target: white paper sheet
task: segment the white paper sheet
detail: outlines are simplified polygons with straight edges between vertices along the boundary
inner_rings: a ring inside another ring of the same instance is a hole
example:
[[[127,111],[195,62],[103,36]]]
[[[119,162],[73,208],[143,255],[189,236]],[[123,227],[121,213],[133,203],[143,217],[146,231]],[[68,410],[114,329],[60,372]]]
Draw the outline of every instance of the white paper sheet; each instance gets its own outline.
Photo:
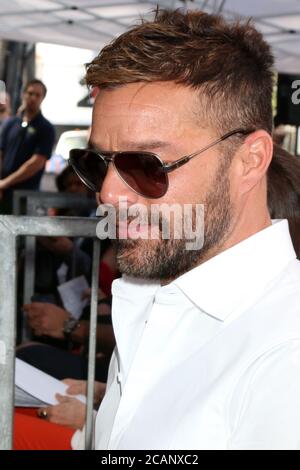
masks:
[[[15,406],[32,407],[38,407],[46,405],[54,405],[58,403],[55,397],[56,393],[67,395],[66,390],[68,386],[62,382],[38,369],[17,358],[16,359],[15,382]],[[69,395],[85,403],[87,398],[83,395]]]
[[[86,278],[82,275],[58,286],[58,290],[62,300],[65,309],[72,314],[73,317],[78,320],[80,317],[85,306],[88,305],[89,299],[82,300],[82,295],[85,290],[89,288]]]

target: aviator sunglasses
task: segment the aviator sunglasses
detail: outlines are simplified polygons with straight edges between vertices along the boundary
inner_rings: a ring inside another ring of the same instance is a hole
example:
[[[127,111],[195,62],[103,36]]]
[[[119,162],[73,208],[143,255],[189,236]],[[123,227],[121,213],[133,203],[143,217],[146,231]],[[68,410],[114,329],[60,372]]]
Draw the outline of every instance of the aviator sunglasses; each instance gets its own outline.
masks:
[[[182,157],[173,162],[167,163],[163,162],[159,156],[154,153],[141,151],[96,152],[95,150],[85,149],[71,149],[69,157],[69,163],[86,186],[94,192],[100,192],[102,185],[107,173],[109,163],[112,163],[115,170],[123,182],[132,190],[143,197],[156,199],[165,195],[168,189],[169,183],[168,174],[219,143],[236,134],[247,135],[255,131],[238,128],[225,134],[201,149],[193,153]]]

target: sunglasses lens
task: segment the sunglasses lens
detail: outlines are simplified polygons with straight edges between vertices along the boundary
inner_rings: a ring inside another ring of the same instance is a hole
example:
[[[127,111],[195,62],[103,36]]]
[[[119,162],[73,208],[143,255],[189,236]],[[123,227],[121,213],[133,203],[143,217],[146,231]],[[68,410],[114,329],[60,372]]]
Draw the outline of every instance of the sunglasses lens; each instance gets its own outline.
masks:
[[[155,198],[161,197],[166,193],[168,186],[167,174],[163,171],[163,167],[162,163],[154,154],[138,152],[123,152],[120,154],[116,154],[114,162],[115,167],[121,177],[128,185],[131,188],[144,197]]]
[[[83,149],[74,149],[70,151],[70,157],[69,161],[74,170],[83,182],[93,191],[98,192],[100,191],[105,177],[107,172],[107,166],[104,160],[98,155],[95,152]]]

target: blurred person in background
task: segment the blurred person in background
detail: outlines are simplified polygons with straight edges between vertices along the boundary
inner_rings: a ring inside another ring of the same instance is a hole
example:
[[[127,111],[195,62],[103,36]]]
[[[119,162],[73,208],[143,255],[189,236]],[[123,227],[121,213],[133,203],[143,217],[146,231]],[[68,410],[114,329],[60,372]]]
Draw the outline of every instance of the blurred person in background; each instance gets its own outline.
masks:
[[[5,96],[5,100],[4,102],[0,102],[0,131],[1,133],[2,126],[5,121],[11,116],[11,108],[10,97],[8,93],[6,93]]]
[[[35,264],[35,270],[36,274],[34,294],[39,295],[44,295],[48,296],[56,303],[60,300],[57,291],[58,285],[71,279],[83,275],[90,283],[92,251],[91,243],[81,238],[74,239],[69,237],[44,237],[37,237],[37,246]],[[64,193],[71,193],[86,196],[91,195],[91,191],[86,188],[71,167],[67,166],[56,178],[56,185],[59,192]],[[94,198],[90,198],[91,205],[86,207],[84,211],[82,208],[65,209],[49,208],[47,214],[50,216],[74,216],[81,217],[90,215],[94,209]],[[22,292],[23,277],[19,279],[20,292]]]
[[[47,91],[46,87],[43,82],[37,79],[33,79],[28,82],[24,88],[22,112],[17,116],[7,119],[3,126],[0,141],[0,148],[2,163],[2,171],[0,183],[0,213],[5,214],[10,214],[12,210],[12,194],[15,189],[19,189],[38,190],[41,178],[46,161],[50,158],[55,139],[55,133],[53,125],[42,115],[41,109],[41,105],[46,95]]]
[[[87,389],[87,381],[68,379],[62,380],[68,387],[64,395],[56,394],[57,405],[47,406],[39,409],[16,407],[14,417],[14,435],[13,450],[83,450],[84,446],[86,409],[86,405],[75,396],[81,394],[86,395]],[[105,383],[96,381],[94,385],[94,411],[98,407],[102,400],[106,387]]]
[[[269,211],[272,219],[288,219],[289,229],[294,249],[299,260],[300,258],[300,159],[286,151],[278,145],[274,144],[273,157],[267,174],[268,186],[268,190],[267,194]]]

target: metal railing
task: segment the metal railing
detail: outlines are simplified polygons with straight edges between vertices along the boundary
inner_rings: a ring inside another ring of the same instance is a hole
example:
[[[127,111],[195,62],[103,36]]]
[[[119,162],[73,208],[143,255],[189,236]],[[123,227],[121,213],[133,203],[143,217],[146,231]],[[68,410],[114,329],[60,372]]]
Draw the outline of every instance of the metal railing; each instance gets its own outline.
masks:
[[[51,192],[28,190],[15,190],[13,194],[13,215],[47,215],[47,209],[51,207],[68,209],[66,208],[74,208],[82,210],[96,208],[96,201],[86,197],[87,196],[71,193]],[[25,214],[21,214],[23,208]]]
[[[33,237],[42,236],[85,237],[94,238],[93,245],[92,289],[89,340],[88,384],[87,389],[87,410],[85,444],[85,449],[91,449],[93,441],[93,407],[96,347],[97,312],[98,281],[100,250],[100,241],[96,237],[96,227],[100,218],[54,217],[0,216],[0,305],[0,382],[1,386],[0,401],[0,450],[7,450],[12,448],[13,430],[14,400],[15,365],[16,327],[16,317],[17,303],[16,299],[17,279],[17,239],[21,236],[29,236]]]
[[[13,192],[13,215],[21,215],[22,208],[27,216],[46,216],[49,208],[65,209],[90,210],[96,209],[96,201],[81,195],[71,193],[45,192],[29,190],[18,190]],[[34,237],[26,237],[25,244],[24,275],[23,300],[24,304],[30,303],[34,293],[35,275],[36,241]],[[28,339],[26,325],[24,322],[23,337]],[[74,262],[73,264],[73,272],[74,270]]]

